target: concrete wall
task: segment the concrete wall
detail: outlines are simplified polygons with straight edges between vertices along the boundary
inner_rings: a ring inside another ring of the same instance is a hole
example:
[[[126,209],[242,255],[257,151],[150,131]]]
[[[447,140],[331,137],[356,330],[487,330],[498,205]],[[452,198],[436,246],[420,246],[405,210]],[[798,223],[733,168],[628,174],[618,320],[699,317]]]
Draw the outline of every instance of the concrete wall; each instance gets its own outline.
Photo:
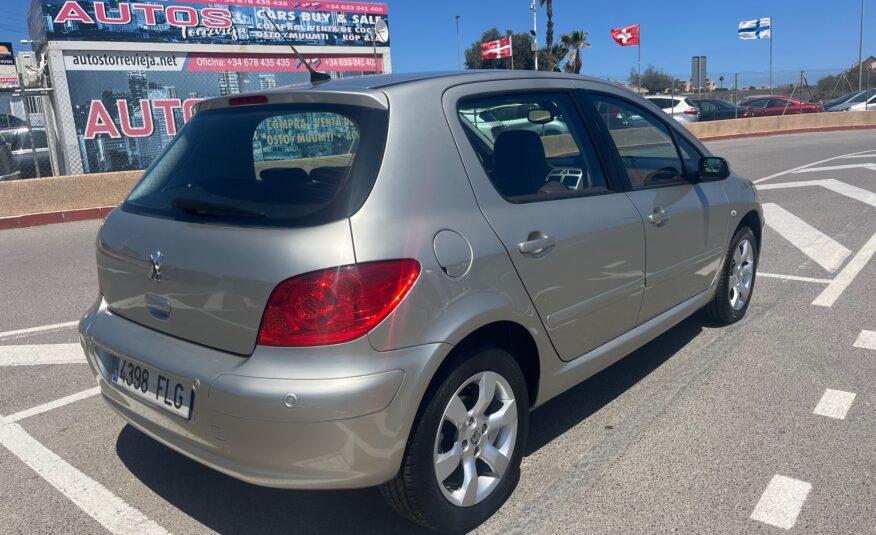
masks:
[[[811,131],[868,128],[876,128],[876,110],[866,112],[832,112],[772,117],[764,117],[703,122],[684,124],[688,129],[700,139],[710,139]]]
[[[0,218],[5,217],[37,213],[67,211],[88,208],[115,206],[122,201],[142,174],[142,171],[123,172],[33,179],[0,182]]]

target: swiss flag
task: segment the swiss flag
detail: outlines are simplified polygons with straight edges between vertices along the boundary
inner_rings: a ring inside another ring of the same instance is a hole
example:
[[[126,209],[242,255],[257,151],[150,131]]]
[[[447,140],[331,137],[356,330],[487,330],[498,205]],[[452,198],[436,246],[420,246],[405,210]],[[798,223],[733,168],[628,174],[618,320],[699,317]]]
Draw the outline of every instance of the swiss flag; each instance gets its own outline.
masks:
[[[638,46],[640,43],[640,25],[636,24],[631,26],[611,30],[611,37],[621,46]]]
[[[482,60],[491,59],[495,59],[511,57],[512,53],[512,46],[511,35],[495,41],[480,43],[481,53]]]

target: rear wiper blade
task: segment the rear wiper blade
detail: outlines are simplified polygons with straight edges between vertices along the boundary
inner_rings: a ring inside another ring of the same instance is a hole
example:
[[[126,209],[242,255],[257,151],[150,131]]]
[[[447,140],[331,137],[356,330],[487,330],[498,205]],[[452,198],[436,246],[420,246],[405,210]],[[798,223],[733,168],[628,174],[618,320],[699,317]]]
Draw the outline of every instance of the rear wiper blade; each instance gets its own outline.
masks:
[[[225,204],[190,198],[176,198],[171,201],[172,207],[191,215],[210,217],[231,217],[260,219],[266,217],[265,213]]]

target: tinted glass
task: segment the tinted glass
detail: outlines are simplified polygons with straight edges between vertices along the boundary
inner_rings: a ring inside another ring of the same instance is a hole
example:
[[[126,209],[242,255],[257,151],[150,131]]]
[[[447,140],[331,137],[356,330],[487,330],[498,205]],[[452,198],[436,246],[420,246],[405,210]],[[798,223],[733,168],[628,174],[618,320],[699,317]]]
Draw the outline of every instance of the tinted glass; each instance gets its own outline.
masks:
[[[298,226],[322,224],[348,216],[359,207],[373,184],[385,141],[387,116],[383,112],[347,106],[247,106],[199,113],[181,131],[132,191],[124,205],[127,210],[207,223],[232,223],[273,226]]]
[[[634,189],[640,189],[684,182],[682,174],[682,163],[667,125],[649,112],[630,102],[603,95],[594,95],[590,98],[608,129],[627,171],[629,179]]]
[[[489,178],[500,194],[511,202],[523,202],[558,199],[609,191],[593,145],[578,116],[577,111],[568,96],[553,94],[532,94],[528,95],[499,96],[461,102],[457,113],[461,123]],[[531,122],[530,117],[548,115],[548,121]],[[502,116],[502,120],[483,121],[484,116],[495,118]],[[536,110],[544,113],[529,115]]]
[[[782,108],[796,105],[795,103],[787,100],[775,99],[770,99],[766,107],[780,107]]]
[[[673,107],[673,103],[671,99],[667,98],[654,98],[652,99],[648,99],[658,107],[662,109],[665,109]]]
[[[26,150],[31,150],[30,133],[25,129],[20,129],[13,132],[0,134],[4,136],[13,151]],[[36,149],[44,149],[48,147],[46,132],[43,130],[33,129],[33,136],[36,141]]]
[[[769,101],[766,99],[758,99],[760,100],[743,101],[742,105],[747,107],[760,109],[761,108],[765,108]]]

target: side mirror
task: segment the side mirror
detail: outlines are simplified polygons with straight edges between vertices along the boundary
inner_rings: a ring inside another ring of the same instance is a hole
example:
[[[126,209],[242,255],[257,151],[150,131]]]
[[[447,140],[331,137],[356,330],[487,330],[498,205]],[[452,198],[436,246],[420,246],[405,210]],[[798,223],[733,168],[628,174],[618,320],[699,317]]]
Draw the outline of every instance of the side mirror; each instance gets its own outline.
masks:
[[[703,181],[712,181],[723,180],[730,176],[730,168],[728,163],[724,158],[712,156],[700,158],[699,169],[699,178]]]
[[[539,109],[531,110],[527,113],[527,118],[530,123],[538,124],[542,125],[547,124],[554,120],[554,116],[549,110]]]

